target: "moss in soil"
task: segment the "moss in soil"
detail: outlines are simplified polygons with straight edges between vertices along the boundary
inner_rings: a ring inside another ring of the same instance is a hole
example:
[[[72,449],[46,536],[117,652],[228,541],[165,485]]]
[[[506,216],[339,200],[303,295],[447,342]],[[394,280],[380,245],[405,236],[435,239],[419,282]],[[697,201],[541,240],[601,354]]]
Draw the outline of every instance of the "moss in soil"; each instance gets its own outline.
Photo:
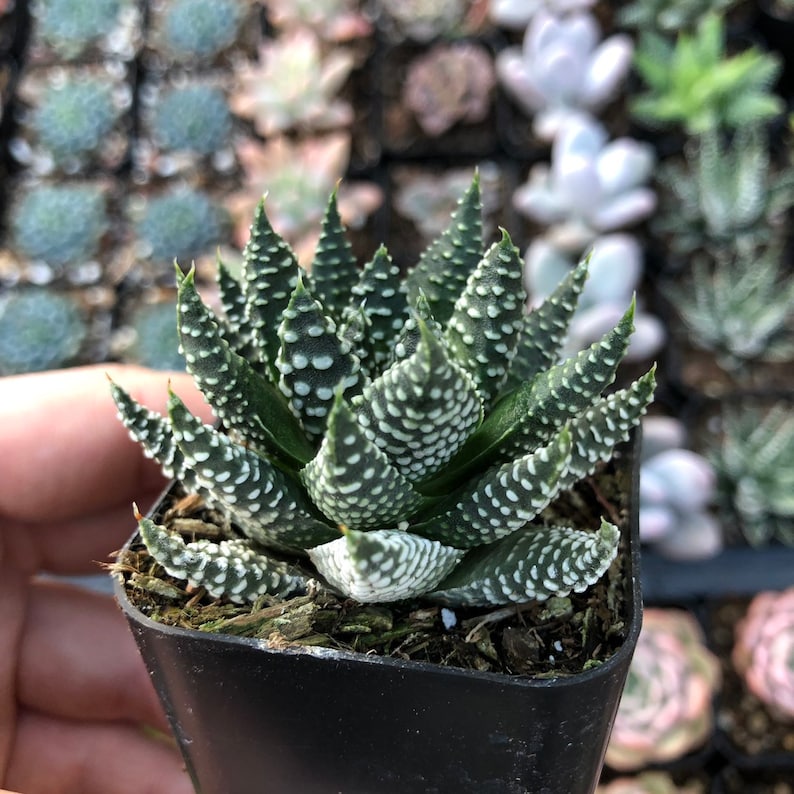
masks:
[[[140,542],[132,544],[112,567],[124,580],[128,598],[141,612],[161,623],[190,629],[264,639],[273,647],[316,645],[343,650],[487,672],[546,677],[571,675],[600,664],[610,658],[623,644],[629,616],[627,560],[628,554],[628,496],[631,492],[631,471],[618,461],[631,459],[619,452],[614,461],[549,506],[538,519],[545,523],[567,522],[577,527],[597,527],[602,514],[625,529],[621,552],[604,578],[582,594],[501,608],[453,610],[455,624],[448,628],[450,613],[440,607],[414,602],[380,605],[364,605],[335,596],[318,582],[306,594],[286,600],[262,597],[254,604],[242,606],[208,597],[203,589],[187,590],[184,582],[168,577]],[[205,507],[199,498],[172,490],[157,519],[190,540],[202,537],[218,539],[233,530],[220,514]]]

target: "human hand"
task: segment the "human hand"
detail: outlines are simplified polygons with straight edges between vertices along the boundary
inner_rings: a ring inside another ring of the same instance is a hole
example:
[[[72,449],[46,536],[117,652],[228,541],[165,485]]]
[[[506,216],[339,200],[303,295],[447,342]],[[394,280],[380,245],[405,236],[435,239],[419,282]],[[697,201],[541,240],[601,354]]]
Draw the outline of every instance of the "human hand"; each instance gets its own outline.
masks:
[[[156,466],[145,460],[117,418],[105,372],[145,405],[163,411],[169,374],[112,365],[0,378],[0,637],[0,786],[25,794],[188,794],[194,791],[176,749],[144,726],[167,732],[167,723],[124,618],[110,597],[36,577],[41,572],[74,575],[98,572],[97,561],[108,561],[108,555],[121,547],[134,528],[131,504],[134,498],[142,506],[155,499],[164,484]],[[174,388],[196,413],[210,419],[209,410],[193,387],[187,375],[170,375]]]

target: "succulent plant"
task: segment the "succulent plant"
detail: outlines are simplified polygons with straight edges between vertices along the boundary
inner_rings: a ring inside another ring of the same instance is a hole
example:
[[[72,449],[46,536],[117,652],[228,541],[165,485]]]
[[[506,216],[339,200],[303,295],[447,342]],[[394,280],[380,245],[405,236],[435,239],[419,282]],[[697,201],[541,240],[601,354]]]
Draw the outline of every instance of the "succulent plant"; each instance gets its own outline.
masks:
[[[725,410],[723,416],[722,439],[720,446],[711,451],[710,459],[717,473],[718,497],[727,524],[738,525],[739,531],[751,546],[764,545],[775,539],[788,545],[794,545],[794,416],[789,405],[779,402],[765,414],[749,406],[742,409]]]
[[[88,330],[84,314],[75,300],[66,294],[60,294],[46,288],[29,288],[14,291],[0,297],[0,376],[40,371],[61,367],[74,361],[87,335]]]
[[[408,68],[403,91],[404,103],[412,111],[425,134],[436,138],[458,123],[475,123],[485,120],[491,107],[492,95],[496,80],[491,56],[483,47],[471,42],[441,42],[413,60]]]
[[[670,286],[666,289],[689,332],[687,338],[696,346],[713,352],[719,365],[739,378],[746,376],[752,361],[789,361],[794,359],[794,319],[791,308],[794,301],[794,283],[781,262],[782,255],[778,246],[762,251],[735,251],[729,259],[727,255],[710,265],[704,257],[695,257],[692,262],[692,280],[679,287]]]
[[[299,141],[292,141],[281,135],[264,143],[251,139],[242,140],[236,147],[237,156],[244,173],[245,189],[228,197],[226,203],[235,224],[235,242],[244,247],[252,213],[264,193],[268,195],[268,212],[275,229],[291,245],[303,265],[311,261],[319,234],[317,230],[325,210],[328,195],[346,172],[349,160],[351,139],[349,134],[340,131]],[[339,210],[345,224],[352,228],[360,228],[382,202],[382,191],[374,182],[352,181],[341,185],[338,194]]]
[[[391,602],[423,596],[451,605],[503,604],[583,591],[606,571],[616,554],[621,530],[602,518],[600,527],[577,528],[529,523],[558,492],[595,468],[640,418],[653,392],[653,369],[624,390],[600,396],[614,375],[630,336],[633,307],[603,340],[564,363],[554,365],[557,343],[587,272],[584,262],[542,309],[525,314],[520,257],[506,232],[483,254],[478,185],[475,177],[444,235],[432,244],[404,281],[383,246],[360,271],[346,240],[332,194],[310,275],[300,269],[289,247],[275,233],[260,202],[255,216],[240,284],[220,267],[224,320],[206,308],[194,288],[194,272],[178,276],[179,329],[188,368],[230,435],[201,424],[172,393],[168,419],[135,403],[117,384],[112,389],[124,424],[171,476],[227,511],[244,536],[188,543],[151,519],[140,518],[140,532],[151,554],[170,574],[240,603],[265,593],[285,595],[306,588],[306,577],[320,575],[337,592],[362,602]]]
[[[634,59],[635,66],[648,87],[647,91],[637,96],[631,104],[632,113],[639,120],[654,126],[681,125],[687,134],[694,135],[716,128],[737,128],[745,125],[764,122],[778,115],[783,109],[782,100],[769,90],[780,72],[779,59],[752,46],[730,57],[725,54],[724,23],[718,14],[708,14],[702,18],[694,33],[680,32],[674,44],[652,31],[643,31]]]
[[[31,8],[34,19],[34,35],[51,47],[61,56],[68,59],[75,58],[98,40],[110,34],[118,23],[121,11],[130,4],[120,0],[35,0]]]
[[[639,287],[642,276],[642,250],[636,238],[626,234],[615,233],[595,238],[590,249],[589,278],[579,298],[577,308],[570,322],[567,336],[562,348],[563,355],[569,355],[597,340],[615,323],[622,313],[622,309]],[[575,266],[574,260],[543,237],[536,237],[525,252],[525,279],[531,303],[537,305],[551,295],[556,286]],[[625,360],[636,361],[648,359],[660,349],[666,338],[666,331],[658,318],[646,312],[638,305],[634,319],[635,329]]]
[[[133,337],[123,356],[124,361],[133,362],[149,368],[161,370],[185,370],[184,357],[179,350],[179,338],[176,326],[176,300],[142,304],[132,312],[129,322]]]
[[[378,26],[382,30],[388,31],[392,39],[400,41],[405,39],[419,43],[427,43],[436,38],[458,35],[465,31],[467,14],[472,0],[376,0],[375,9]]]
[[[770,712],[778,719],[785,722],[794,722],[794,587],[781,592],[767,591],[755,594],[746,613],[736,626],[732,660],[734,667],[743,679],[748,689],[767,706]]]
[[[524,30],[538,13],[543,11],[553,16],[562,16],[570,12],[583,10],[593,6],[596,0],[491,0],[488,4],[488,11],[490,20],[501,27],[518,30]]]
[[[724,249],[751,248],[768,241],[794,202],[794,169],[784,169],[777,173],[772,170],[768,143],[764,129],[758,126],[739,127],[729,144],[724,144],[718,131],[712,130],[690,140],[684,148],[684,161],[667,161],[659,171],[658,178],[664,189],[660,210],[653,222],[654,232],[663,237],[673,252],[684,255],[705,248],[715,254]]]
[[[282,31],[294,28],[309,28],[325,40],[337,42],[346,42],[372,33],[373,26],[366,13],[361,10],[359,0],[268,0],[267,5],[268,22],[277,30]]]
[[[177,187],[146,200],[140,214],[134,222],[136,236],[146,255],[157,261],[171,261],[175,258],[188,260],[207,251],[221,240],[225,224],[224,214],[205,192],[186,187]]]
[[[706,647],[702,630],[691,613],[677,609],[645,608],[643,623],[605,756],[605,763],[617,771],[634,771],[654,763],[669,762],[699,748],[711,734],[714,725],[713,698],[719,688],[721,677],[719,661]]]
[[[197,82],[170,88],[160,95],[152,108],[150,125],[152,138],[157,146],[167,151],[185,150],[208,156],[227,145],[231,130],[231,114],[223,91],[217,87]]]
[[[702,787],[696,782],[691,785],[678,786],[668,772],[659,771],[647,771],[631,777],[620,777],[597,787],[595,794],[702,794]]]
[[[679,560],[689,560],[707,558],[719,552],[723,546],[723,534],[721,525],[711,511],[716,499],[716,473],[708,459],[686,447],[686,435],[683,425],[678,419],[662,416],[650,416],[643,419],[643,444],[640,473],[640,539],[666,557]]]
[[[234,83],[229,100],[232,111],[243,118],[251,119],[258,133],[266,137],[291,129],[324,130],[347,126],[352,122],[352,108],[349,103],[337,97],[353,66],[353,55],[340,47],[323,54],[318,37],[308,29],[295,29],[260,45],[258,62],[244,60],[235,66]]]
[[[654,163],[653,151],[650,146],[626,137],[610,141],[603,127],[591,119],[580,118],[570,122],[555,139],[552,148],[550,166],[541,162],[531,168],[527,182],[513,193],[513,204],[520,213],[549,228],[545,234],[553,244],[565,251],[579,253],[599,235],[624,228],[648,217],[656,207],[656,196],[652,189],[645,186],[651,175]]]
[[[12,211],[10,224],[12,245],[19,254],[32,260],[42,261],[52,268],[59,269],[67,265],[81,264],[95,256],[98,252],[101,241],[108,228],[105,197],[103,190],[97,185],[85,183],[39,184],[24,190]]]
[[[91,77],[78,73],[62,82],[50,84],[31,116],[30,126],[38,141],[51,155],[56,164],[61,165],[83,161],[88,156],[98,151],[115,126],[122,109],[114,99],[114,85],[110,80],[100,77]]]
[[[736,4],[738,0],[671,0],[633,0],[618,11],[617,20],[621,25],[640,31],[652,30],[662,33],[676,33],[682,30],[691,30],[708,13],[723,14]]]
[[[165,51],[178,62],[201,61],[210,61],[235,43],[245,8],[241,0],[171,0],[163,6],[157,25],[157,37]]]
[[[615,95],[630,69],[633,47],[632,39],[624,34],[616,34],[602,41],[597,19],[584,10],[558,18],[542,9],[534,15],[526,31],[522,47],[512,46],[501,51],[496,60],[497,76],[506,91],[526,112],[534,117],[533,130],[540,139],[550,141],[575,118],[597,112]]]

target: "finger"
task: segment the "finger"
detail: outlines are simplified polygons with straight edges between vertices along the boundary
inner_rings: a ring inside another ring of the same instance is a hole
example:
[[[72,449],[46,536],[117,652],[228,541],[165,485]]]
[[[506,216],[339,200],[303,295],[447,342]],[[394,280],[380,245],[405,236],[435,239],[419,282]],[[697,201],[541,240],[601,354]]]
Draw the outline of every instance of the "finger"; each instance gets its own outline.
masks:
[[[145,462],[138,445],[131,441],[116,415],[116,409],[109,391],[106,372],[143,404],[159,411],[165,410],[168,378],[193,410],[208,420],[211,413],[186,374],[166,373],[125,366],[93,366],[0,379],[0,515],[33,522],[75,516],[120,504],[137,496],[142,488],[149,491],[158,479],[157,468]]]
[[[61,718],[93,720],[124,720],[143,723],[168,731],[167,724],[143,662],[123,616],[110,597],[59,583],[39,582],[31,587],[19,653],[17,693],[20,706]]]
[[[102,572],[101,563],[111,562],[113,552],[118,551],[136,529],[132,503],[128,501],[117,507],[105,510],[97,514],[62,520],[54,515],[51,523],[31,524],[5,518],[3,530],[5,534],[3,551],[6,564],[31,574],[40,571],[68,575],[89,574]],[[135,502],[144,511],[157,500],[161,490],[147,494],[143,493],[135,495]]]
[[[121,723],[105,723],[62,720],[33,712],[23,712],[20,717],[13,757],[3,785],[27,794],[174,794],[193,794],[194,790],[182,762],[175,749],[161,741],[147,736],[134,726]]]

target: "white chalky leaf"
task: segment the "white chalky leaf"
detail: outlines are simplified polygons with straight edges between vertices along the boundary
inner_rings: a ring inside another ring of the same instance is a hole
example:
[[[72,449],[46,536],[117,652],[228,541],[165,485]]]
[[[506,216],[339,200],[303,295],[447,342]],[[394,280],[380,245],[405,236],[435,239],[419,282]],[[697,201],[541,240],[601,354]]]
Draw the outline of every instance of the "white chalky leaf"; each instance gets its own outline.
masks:
[[[386,529],[364,532],[347,530],[345,536],[308,550],[309,556],[320,574],[340,593],[361,603],[386,603],[418,597],[435,588],[457,563],[463,552],[400,530]]]
[[[305,590],[306,579],[285,562],[272,559],[256,551],[243,539],[223,540],[217,543],[204,539],[188,543],[179,535],[147,518],[140,518],[139,529],[142,539],[153,559],[164,568],[169,575],[187,581],[192,587],[204,587],[213,598],[226,597],[236,603],[254,602],[260,595],[267,594],[280,597],[288,597]]]
[[[544,600],[553,596],[563,597],[573,592],[582,592],[600,579],[616,557],[620,538],[619,528],[602,519],[600,530],[593,532],[560,527],[531,527],[514,533],[492,544],[472,550],[439,588],[428,596],[432,600],[450,606],[488,606]]]

